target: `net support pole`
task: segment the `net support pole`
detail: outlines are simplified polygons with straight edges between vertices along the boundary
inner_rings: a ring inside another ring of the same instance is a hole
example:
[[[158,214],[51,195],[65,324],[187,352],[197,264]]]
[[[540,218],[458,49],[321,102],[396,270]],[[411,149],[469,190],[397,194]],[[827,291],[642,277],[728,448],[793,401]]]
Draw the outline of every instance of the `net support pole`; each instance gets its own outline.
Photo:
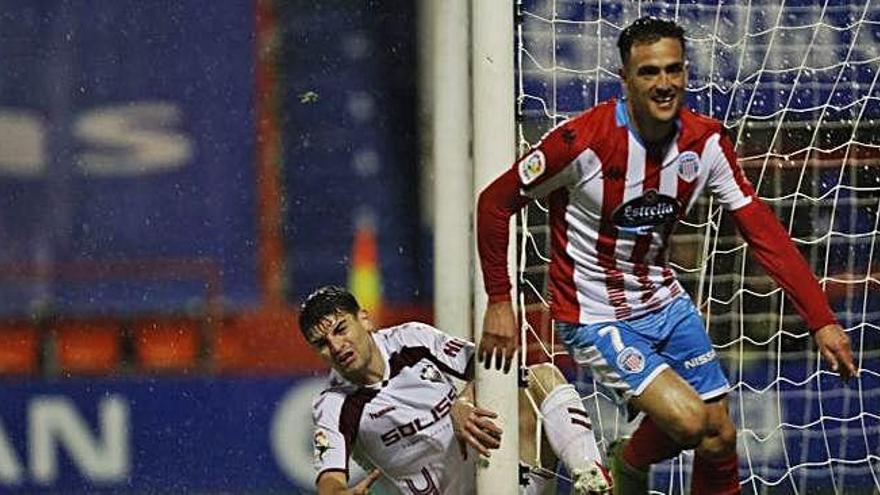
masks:
[[[479,191],[511,164],[515,158],[514,39],[513,0],[476,0],[471,2],[472,37],[471,58],[472,77],[474,182],[475,192]],[[476,366],[476,396],[478,405],[499,413],[499,423],[504,431],[501,448],[493,453],[488,463],[479,463],[477,471],[477,494],[519,493],[518,474],[519,459],[518,416],[518,388],[517,373],[513,371],[506,375],[494,370],[485,370],[480,366]],[[479,341],[482,330],[482,320],[486,304],[486,298],[479,266],[475,262],[474,291],[474,334]],[[510,271],[514,269],[515,230],[512,225],[508,254]]]
[[[419,3],[421,24],[420,29],[422,57],[421,75],[423,100],[422,108],[427,114],[423,135],[428,149],[423,155],[427,161],[433,198],[431,204],[434,233],[434,319],[436,327],[450,334],[467,339],[471,338],[472,305],[471,280],[473,239],[471,229],[471,221],[473,198],[473,174],[470,153],[471,125],[469,63],[469,13],[467,0],[446,0],[439,2],[427,0]]]

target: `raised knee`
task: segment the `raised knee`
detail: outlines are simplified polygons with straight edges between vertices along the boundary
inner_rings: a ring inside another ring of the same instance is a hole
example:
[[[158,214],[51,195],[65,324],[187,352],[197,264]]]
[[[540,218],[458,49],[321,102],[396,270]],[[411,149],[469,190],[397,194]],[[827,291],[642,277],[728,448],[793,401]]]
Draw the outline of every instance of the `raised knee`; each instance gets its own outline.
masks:
[[[719,426],[717,430],[704,438],[699,448],[701,455],[711,458],[723,458],[728,456],[736,451],[736,443],[737,439],[736,430],[733,424],[728,421]]]
[[[551,363],[541,363],[529,366],[528,388],[533,397],[540,403],[558,385],[567,383],[565,378],[556,366]]]
[[[668,432],[678,444],[684,449],[689,449],[694,448],[700,445],[705,437],[709,434],[708,421],[708,415],[704,408],[700,407],[690,407],[684,409],[680,412],[672,426],[672,431]]]

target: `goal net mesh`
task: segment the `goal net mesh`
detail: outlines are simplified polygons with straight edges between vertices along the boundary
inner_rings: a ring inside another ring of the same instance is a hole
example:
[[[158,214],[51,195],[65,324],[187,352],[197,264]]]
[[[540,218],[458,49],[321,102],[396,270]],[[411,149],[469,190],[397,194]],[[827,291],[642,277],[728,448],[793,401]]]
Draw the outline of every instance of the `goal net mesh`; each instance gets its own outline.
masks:
[[[877,493],[880,488],[880,250],[878,234],[880,191],[880,3],[873,1],[683,0],[679,2],[543,0],[522,0],[517,6],[517,97],[521,154],[554,125],[607,98],[620,95],[616,41],[622,28],[644,14],[674,19],[686,29],[688,66],[687,106],[722,121],[735,141],[742,167],[764,201],[775,211],[821,282],[840,321],[850,336],[862,377],[844,387],[814,350],[810,334],[783,293],[754,261],[723,210],[708,197],[703,197],[674,236],[671,264],[699,308],[731,382],[730,407],[737,429],[743,493]],[[634,428],[593,382],[587,370],[577,370],[553,335],[547,308],[546,273],[550,256],[546,207],[539,200],[519,215],[519,289],[523,323],[523,354],[529,362],[553,360],[575,381],[591,413],[600,448]],[[687,493],[692,454],[687,452],[654,468],[653,493]]]

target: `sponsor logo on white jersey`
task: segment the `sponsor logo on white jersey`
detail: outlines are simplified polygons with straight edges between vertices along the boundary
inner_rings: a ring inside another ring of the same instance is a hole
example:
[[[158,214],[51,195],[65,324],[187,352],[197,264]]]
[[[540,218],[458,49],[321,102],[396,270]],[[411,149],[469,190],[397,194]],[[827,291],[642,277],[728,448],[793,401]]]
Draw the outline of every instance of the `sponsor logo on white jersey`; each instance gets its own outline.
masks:
[[[658,193],[655,189],[650,189],[641,196],[635,198],[619,206],[613,214],[613,220],[616,225],[624,230],[646,231],[655,226],[664,224],[675,220],[681,207],[674,197]]]

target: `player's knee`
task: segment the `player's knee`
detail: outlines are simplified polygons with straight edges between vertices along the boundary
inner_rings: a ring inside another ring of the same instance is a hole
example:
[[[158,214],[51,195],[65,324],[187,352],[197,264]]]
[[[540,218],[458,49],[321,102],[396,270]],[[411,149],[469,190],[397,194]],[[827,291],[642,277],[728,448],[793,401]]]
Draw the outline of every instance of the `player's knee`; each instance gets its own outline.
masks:
[[[529,367],[528,389],[537,402],[541,402],[547,397],[554,388],[561,384],[567,383],[565,378],[556,366],[551,363],[539,363]]]
[[[701,444],[704,438],[709,434],[708,415],[705,409],[699,405],[693,406],[688,405],[680,409],[675,421],[672,425],[672,429],[669,433],[677,443],[685,449],[695,448]]]
[[[713,434],[706,436],[701,443],[699,449],[701,455],[711,458],[724,458],[736,451],[737,436],[735,426],[728,421],[714,428]]]

